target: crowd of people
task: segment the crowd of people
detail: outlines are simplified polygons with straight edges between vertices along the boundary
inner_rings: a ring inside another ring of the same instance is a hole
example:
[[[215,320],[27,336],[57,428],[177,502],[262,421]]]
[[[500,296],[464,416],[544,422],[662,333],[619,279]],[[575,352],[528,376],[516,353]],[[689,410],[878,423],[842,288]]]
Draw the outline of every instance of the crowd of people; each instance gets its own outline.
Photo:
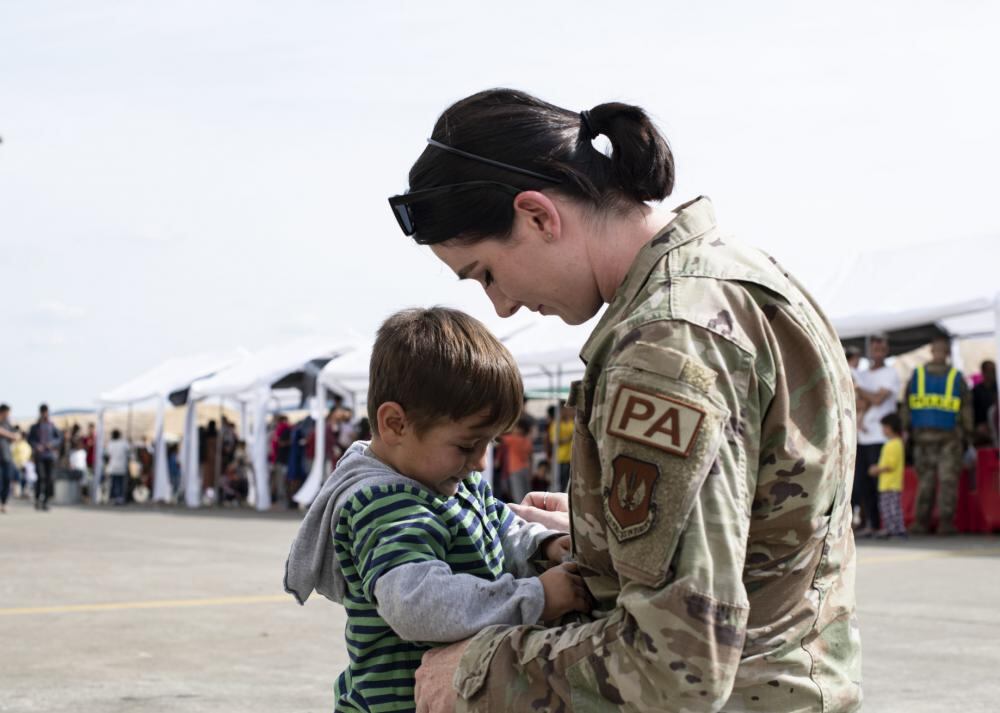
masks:
[[[74,422],[62,430],[52,421],[47,404],[40,405],[37,419],[26,431],[11,422],[9,405],[0,403],[0,512],[4,512],[10,496],[33,500],[36,510],[47,511],[55,490],[55,481],[61,477],[77,483],[87,495],[93,486],[97,443],[96,425],[92,422],[84,426]],[[144,438],[133,444],[127,442],[116,428],[104,448],[105,470],[111,477],[105,480],[101,500],[120,504],[143,499],[148,495],[152,480],[153,453],[151,444]],[[172,477],[180,474],[176,464],[176,445],[168,449],[168,458],[172,465]]]
[[[890,345],[884,334],[868,339],[867,368],[860,369],[862,351],[852,348],[845,350],[855,383],[858,442],[853,499],[856,533],[860,537],[901,537],[930,530],[935,499],[939,510],[938,534],[953,534],[959,474],[977,448],[998,446],[996,367],[994,361],[985,360],[971,380],[949,365],[950,342],[943,336],[931,344],[931,361],[915,370],[905,384],[896,369],[886,363]],[[26,432],[11,422],[9,405],[0,403],[0,513],[5,512],[10,497],[33,498],[36,510],[47,511],[58,472],[80,482],[84,495],[91,495],[96,454],[96,425],[71,424],[65,433],[52,422],[47,405],[40,405],[37,419]],[[568,485],[574,410],[564,404],[549,406],[545,416],[537,420],[525,409],[515,427],[495,442],[493,452],[494,489],[502,500],[517,503],[530,491],[564,491]],[[224,416],[199,428],[198,458],[205,504],[239,506],[246,503],[253,471],[246,445],[235,424]],[[281,507],[299,508],[293,498],[314,466],[316,443],[316,420],[310,414],[293,423],[287,414],[276,414],[268,432],[271,498]],[[118,505],[147,500],[152,490],[154,455],[152,444],[143,436],[133,443],[118,429],[113,429],[103,451],[105,477],[98,500]],[[372,438],[368,417],[357,418],[337,395],[325,418],[325,470],[328,474],[353,441]],[[918,477],[916,520],[908,530],[904,527],[901,500],[905,464],[914,464]],[[172,499],[180,499],[179,443],[167,444],[167,463]]]
[[[514,428],[496,440],[493,450],[494,486],[503,500],[519,503],[530,490],[564,490],[568,484],[574,409],[562,404],[549,406],[543,419],[535,419],[525,409]],[[294,423],[284,414],[278,414],[272,422],[269,434],[269,455],[272,501],[293,509],[299,507],[293,498],[313,468],[316,446],[316,420],[308,415]],[[325,471],[329,473],[353,442],[371,440],[371,428],[367,416],[355,420],[353,410],[344,405],[342,398],[336,395],[325,419]],[[554,453],[556,468],[551,466]]]
[[[33,496],[35,509],[46,512],[54,490],[54,478],[58,468],[69,469],[86,467],[88,442],[92,454],[94,434],[92,429],[84,435],[79,426],[75,426],[66,435],[51,421],[47,405],[42,404],[39,409],[37,421],[31,425],[27,432],[11,422],[9,404],[0,404],[0,513],[6,512],[7,503],[11,496],[27,499]]]
[[[316,457],[317,433],[316,419],[309,415],[294,423],[284,414],[278,414],[272,421],[269,433],[269,452],[271,495],[273,503],[284,503],[290,510],[299,507],[293,498],[311,471]],[[340,457],[355,440],[369,440],[371,435],[368,419],[363,417],[355,422],[353,410],[345,405],[342,397],[336,394],[324,420],[324,466],[328,471],[333,468]]]
[[[857,451],[853,496],[855,534],[859,537],[906,538],[908,533],[923,534],[931,530],[935,501],[938,509],[937,534],[954,535],[959,478],[964,464],[973,462],[976,448],[998,446],[996,363],[990,360],[982,362],[979,374],[970,380],[950,364],[951,343],[944,335],[931,341],[931,360],[915,369],[904,384],[897,370],[885,362],[890,353],[888,338],[882,334],[868,338],[868,368],[860,370],[861,350],[846,350],[856,391]],[[908,531],[904,525],[902,503],[905,465],[911,461],[918,477],[915,519]]]

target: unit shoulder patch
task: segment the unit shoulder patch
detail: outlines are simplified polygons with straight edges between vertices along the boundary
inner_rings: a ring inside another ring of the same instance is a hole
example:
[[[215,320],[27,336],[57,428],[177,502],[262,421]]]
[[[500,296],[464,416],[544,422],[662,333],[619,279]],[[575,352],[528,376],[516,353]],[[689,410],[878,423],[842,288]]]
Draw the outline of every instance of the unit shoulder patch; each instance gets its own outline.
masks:
[[[650,529],[656,515],[657,505],[654,501],[654,487],[660,474],[658,465],[620,454],[613,460],[613,476],[610,487],[604,489],[604,506],[606,521],[620,542],[641,535]]]
[[[613,405],[606,429],[608,434],[653,447],[671,454],[688,457],[705,415],[705,410],[667,396],[639,389],[629,385],[621,385],[612,401]]]

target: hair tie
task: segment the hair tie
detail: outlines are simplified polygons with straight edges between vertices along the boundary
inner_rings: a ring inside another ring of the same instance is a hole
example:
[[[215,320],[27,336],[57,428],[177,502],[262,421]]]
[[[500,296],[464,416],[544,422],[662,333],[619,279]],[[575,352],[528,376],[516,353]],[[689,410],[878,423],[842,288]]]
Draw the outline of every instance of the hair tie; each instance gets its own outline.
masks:
[[[581,134],[586,141],[591,141],[601,133],[595,130],[590,120],[590,112],[586,110],[580,112],[581,126],[582,130]]]

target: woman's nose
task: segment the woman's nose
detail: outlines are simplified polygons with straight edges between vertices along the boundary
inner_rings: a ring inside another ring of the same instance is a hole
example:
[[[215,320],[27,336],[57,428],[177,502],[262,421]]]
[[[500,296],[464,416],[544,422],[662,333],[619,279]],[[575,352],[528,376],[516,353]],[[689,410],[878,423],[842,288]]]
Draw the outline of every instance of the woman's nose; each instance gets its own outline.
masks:
[[[517,302],[506,297],[498,289],[488,289],[487,294],[492,302],[499,317],[504,318],[509,317],[516,313],[520,306]]]

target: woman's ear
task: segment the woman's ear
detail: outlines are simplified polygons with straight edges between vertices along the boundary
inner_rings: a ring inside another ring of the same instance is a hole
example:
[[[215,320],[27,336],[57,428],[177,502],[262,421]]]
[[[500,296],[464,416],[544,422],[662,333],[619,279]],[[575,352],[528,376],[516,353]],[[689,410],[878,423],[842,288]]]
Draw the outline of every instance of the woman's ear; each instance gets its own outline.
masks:
[[[535,235],[549,241],[558,240],[561,234],[561,219],[556,205],[551,198],[539,191],[523,191],[514,198],[515,224],[519,222],[523,224],[526,235]]]
[[[396,445],[401,441],[406,430],[409,426],[405,412],[401,405],[395,402],[385,402],[379,406],[376,414],[380,439],[390,446]]]

